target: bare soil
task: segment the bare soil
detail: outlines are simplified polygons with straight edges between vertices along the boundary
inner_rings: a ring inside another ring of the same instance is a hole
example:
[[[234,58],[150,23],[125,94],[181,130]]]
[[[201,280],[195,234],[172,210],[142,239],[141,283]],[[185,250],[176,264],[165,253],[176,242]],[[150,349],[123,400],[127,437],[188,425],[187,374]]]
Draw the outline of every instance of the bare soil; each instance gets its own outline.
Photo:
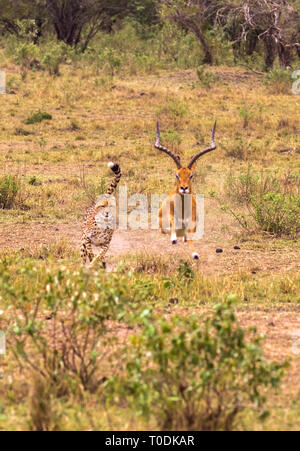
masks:
[[[240,243],[232,237],[222,237],[211,227],[195,245],[201,259],[197,263],[206,274],[220,274],[243,270],[256,273],[260,271],[269,272],[284,272],[300,270],[300,251],[291,247],[288,249],[272,248],[272,242],[261,248],[255,248],[248,243]],[[70,224],[60,223],[35,223],[29,224],[0,224],[0,250],[9,249],[22,250],[28,247],[34,248],[42,246],[47,246],[61,240],[66,240],[79,251],[81,234],[81,223]],[[109,252],[107,257],[114,257],[128,254],[133,255],[141,253],[156,256],[164,256],[171,255],[175,257],[187,259],[191,258],[188,246],[179,239],[177,245],[171,245],[169,236],[161,233],[156,230],[129,230],[123,231],[117,230],[114,234]],[[216,248],[221,248],[224,252],[216,253]],[[233,249],[237,244],[241,248],[238,250]]]

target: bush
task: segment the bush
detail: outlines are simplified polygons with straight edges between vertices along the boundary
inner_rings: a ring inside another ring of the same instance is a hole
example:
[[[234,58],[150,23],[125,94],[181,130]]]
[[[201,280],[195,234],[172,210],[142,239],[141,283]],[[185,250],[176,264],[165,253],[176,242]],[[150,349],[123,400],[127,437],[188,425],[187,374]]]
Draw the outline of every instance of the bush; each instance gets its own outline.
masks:
[[[285,69],[272,69],[267,75],[263,83],[267,88],[268,92],[272,94],[286,94],[291,93],[292,83],[291,72]]]
[[[45,48],[44,53],[42,57],[41,62],[44,68],[48,71],[50,75],[59,75],[59,70],[60,64],[64,61],[66,54],[67,50],[65,49],[66,45],[62,43],[58,43],[51,42],[51,44]]]
[[[171,121],[173,128],[177,129],[182,126],[182,121],[184,117],[188,114],[188,109],[185,103],[184,103],[179,100],[174,98],[170,98],[168,102],[164,105],[159,107],[157,111],[157,116],[162,117],[161,121],[164,125],[167,121]],[[178,145],[180,142],[180,136],[175,131],[175,135],[173,131],[169,132],[169,136],[174,143],[174,137]]]
[[[28,125],[42,122],[44,120],[52,120],[52,115],[46,112],[41,112],[43,111],[38,110],[38,112],[34,113],[31,114],[27,119],[25,123]]]
[[[243,137],[237,136],[236,137],[225,144],[224,149],[225,147],[226,156],[234,158],[238,160],[248,160],[252,156],[253,150],[255,150],[254,146],[253,145],[249,140],[245,140]]]
[[[300,232],[300,195],[296,195],[288,193],[269,192],[265,194],[260,194],[251,198],[251,205],[253,209],[253,216],[258,225],[266,232],[277,237],[285,236],[289,236],[292,238],[296,238]]]
[[[208,89],[210,89],[219,82],[219,76],[215,74],[209,70],[205,70],[205,66],[199,66],[197,69],[197,75],[199,83],[204,87]]]
[[[178,275],[179,279],[182,279],[193,280],[195,276],[195,274],[189,262],[182,260],[180,260],[180,264],[178,268]]]
[[[7,300],[9,306],[5,313],[8,346],[22,368],[30,378],[37,376],[44,378],[46,388],[53,385],[56,396],[63,396],[79,387],[94,392],[104,380],[102,360],[108,357],[109,351],[115,340],[114,334],[108,331],[122,319],[131,322],[130,315],[134,315],[138,305],[137,300],[149,297],[153,287],[142,284],[131,289],[128,285],[127,278],[117,274],[108,276],[100,272],[98,276],[87,275],[82,272],[72,272],[63,267],[58,271],[53,272],[49,271],[46,277],[37,274],[37,268],[33,268],[30,262],[26,265],[26,260],[20,271],[26,272],[28,284],[18,284],[6,268],[6,262],[2,261],[0,269],[0,295]]]
[[[262,335],[257,335],[255,329],[247,330],[247,336],[251,333],[252,337],[246,340],[246,331],[240,327],[232,307],[232,299],[215,307],[215,312],[210,318],[203,320],[194,315],[188,318],[174,317],[169,320],[161,320],[153,321],[151,317],[144,316],[145,324],[141,334],[131,337],[131,344],[126,347],[124,353],[123,370],[125,374],[121,373],[110,379],[107,384],[113,396],[123,400],[125,398],[136,412],[147,420],[151,418],[156,420],[158,429],[193,430],[230,430],[236,427],[242,413],[247,409],[255,410],[261,419],[269,414],[264,409],[267,390],[279,386],[286,363],[269,363],[263,359],[261,345]]]
[[[15,135],[20,136],[28,136],[32,133],[31,132],[22,128],[17,127],[15,130]]]
[[[246,204],[250,202],[252,196],[258,192],[259,174],[253,174],[252,170],[250,165],[248,165],[247,172],[241,174],[237,176],[233,175],[231,171],[227,177],[225,183],[225,191],[230,200],[237,204],[242,203]]]
[[[300,230],[300,178],[289,173],[281,178],[276,175],[254,174],[249,166],[247,172],[237,176],[230,174],[227,178],[225,185],[225,192],[228,198],[235,204],[234,208],[223,206],[223,209],[228,211],[238,220],[239,224],[249,232],[254,230],[255,225],[261,230],[276,237],[286,236],[292,238],[299,236]]]
[[[239,108],[239,114],[243,121],[243,127],[244,129],[248,127],[250,121],[253,117],[254,116],[254,112],[252,111],[252,107],[248,107],[245,103]]]
[[[10,209],[14,207],[15,205],[16,199],[18,194],[20,190],[20,183],[19,179],[15,176],[7,175],[3,175],[5,176],[0,177],[0,208],[3,209]]]
[[[22,42],[18,42],[15,46],[13,52],[13,57],[15,62],[20,66],[21,70],[21,75],[23,80],[25,79],[28,71],[34,67],[37,63],[37,59],[39,56],[39,47],[31,42],[31,43]]]
[[[118,73],[122,65],[122,61],[121,57],[116,50],[115,50],[111,48],[104,48],[98,56],[98,62],[101,69],[106,70],[111,77],[114,77],[115,74]]]

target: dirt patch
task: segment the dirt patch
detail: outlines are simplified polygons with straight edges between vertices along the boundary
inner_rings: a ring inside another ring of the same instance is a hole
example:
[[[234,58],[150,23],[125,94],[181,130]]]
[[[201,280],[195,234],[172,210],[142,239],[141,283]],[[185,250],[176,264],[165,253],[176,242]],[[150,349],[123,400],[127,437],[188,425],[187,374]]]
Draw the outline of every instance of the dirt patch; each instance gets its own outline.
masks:
[[[195,246],[201,258],[196,263],[205,274],[220,274],[229,273],[240,270],[244,270],[252,273],[265,272],[280,273],[300,270],[300,250],[280,250],[252,249],[246,246],[241,245],[239,250],[234,249],[235,240],[230,239],[220,243],[220,237],[214,234],[214,230],[210,230]],[[61,240],[65,240],[79,252],[81,235],[81,223],[66,224],[62,223],[51,224],[46,223],[0,225],[0,250],[22,250],[27,247],[49,246]],[[172,245],[168,235],[164,235],[157,231],[133,230],[123,231],[117,230],[114,234],[108,254],[108,260],[117,256],[144,254],[152,256],[171,256],[180,259],[191,259],[190,251],[187,244],[179,240],[177,245]],[[217,254],[216,249],[220,247],[221,243],[223,252]]]

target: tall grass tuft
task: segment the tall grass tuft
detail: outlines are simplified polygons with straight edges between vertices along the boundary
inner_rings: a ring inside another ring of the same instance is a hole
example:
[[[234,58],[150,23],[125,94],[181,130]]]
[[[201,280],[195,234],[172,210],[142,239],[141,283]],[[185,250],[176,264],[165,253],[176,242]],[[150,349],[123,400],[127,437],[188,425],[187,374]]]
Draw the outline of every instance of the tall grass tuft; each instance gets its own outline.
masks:
[[[14,207],[16,202],[16,199],[21,187],[19,178],[11,175],[5,175],[0,178],[0,209],[10,209]]]

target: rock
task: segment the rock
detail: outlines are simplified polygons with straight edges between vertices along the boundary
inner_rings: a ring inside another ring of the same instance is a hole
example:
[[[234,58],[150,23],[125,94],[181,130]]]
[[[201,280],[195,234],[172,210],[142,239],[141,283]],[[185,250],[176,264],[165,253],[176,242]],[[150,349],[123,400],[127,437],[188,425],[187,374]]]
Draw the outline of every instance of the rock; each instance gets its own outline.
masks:
[[[169,298],[169,303],[172,304],[178,304],[179,300],[178,302],[178,298],[171,298],[170,300]]]

